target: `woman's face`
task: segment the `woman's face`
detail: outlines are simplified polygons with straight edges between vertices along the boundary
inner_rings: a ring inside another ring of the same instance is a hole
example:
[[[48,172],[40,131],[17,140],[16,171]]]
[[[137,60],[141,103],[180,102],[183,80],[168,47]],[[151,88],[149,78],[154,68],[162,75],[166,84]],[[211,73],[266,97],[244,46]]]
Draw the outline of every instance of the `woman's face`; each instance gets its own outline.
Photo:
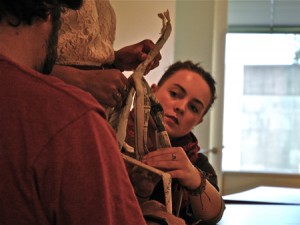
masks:
[[[154,92],[156,97],[159,101],[163,107],[165,116],[164,121],[165,127],[171,139],[183,136],[187,134],[198,124],[202,122],[205,110],[208,106],[210,102],[211,96],[210,90],[208,85],[198,73],[184,69],[176,72],[172,75],[159,87],[158,86],[154,88]]]

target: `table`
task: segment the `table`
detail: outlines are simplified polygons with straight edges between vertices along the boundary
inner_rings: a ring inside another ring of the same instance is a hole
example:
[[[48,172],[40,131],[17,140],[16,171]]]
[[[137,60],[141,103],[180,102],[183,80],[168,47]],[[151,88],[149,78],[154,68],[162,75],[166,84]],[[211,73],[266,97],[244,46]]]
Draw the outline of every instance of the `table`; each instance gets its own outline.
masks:
[[[245,191],[229,195],[223,196],[226,206],[222,220],[217,225],[300,225],[300,188],[277,187],[261,186]]]
[[[300,189],[298,188],[278,187],[262,186],[258,186],[260,187],[255,188],[245,191],[229,195],[223,196],[223,200],[224,199],[226,203],[237,203],[258,204],[281,204],[296,205],[300,205]],[[300,225],[300,221],[299,220],[299,225]]]
[[[300,225],[300,205],[289,205],[283,204],[285,205],[273,204],[226,204],[226,209],[221,220],[217,225]]]

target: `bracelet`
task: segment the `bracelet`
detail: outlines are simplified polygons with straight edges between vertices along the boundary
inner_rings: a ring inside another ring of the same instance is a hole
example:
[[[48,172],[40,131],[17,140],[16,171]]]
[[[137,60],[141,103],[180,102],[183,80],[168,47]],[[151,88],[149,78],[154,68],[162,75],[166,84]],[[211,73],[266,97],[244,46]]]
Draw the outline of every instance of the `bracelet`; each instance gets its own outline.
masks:
[[[211,175],[203,171],[196,167],[196,168],[198,171],[201,179],[201,183],[200,183],[199,187],[198,187],[195,189],[190,189],[185,187],[185,189],[189,194],[190,195],[194,196],[198,196],[202,194],[205,190],[207,177],[208,179]]]

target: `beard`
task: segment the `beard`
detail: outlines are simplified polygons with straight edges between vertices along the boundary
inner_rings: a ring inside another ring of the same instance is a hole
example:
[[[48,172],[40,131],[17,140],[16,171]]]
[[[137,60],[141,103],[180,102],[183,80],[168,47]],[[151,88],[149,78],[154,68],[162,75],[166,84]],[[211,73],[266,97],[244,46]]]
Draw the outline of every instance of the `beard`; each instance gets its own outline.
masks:
[[[46,56],[41,66],[40,67],[39,72],[43,73],[44,74],[50,74],[52,71],[53,67],[55,64],[57,57],[58,36],[58,35],[61,24],[60,19],[60,9],[54,9],[51,15],[52,17],[52,28],[47,41],[46,42]]]

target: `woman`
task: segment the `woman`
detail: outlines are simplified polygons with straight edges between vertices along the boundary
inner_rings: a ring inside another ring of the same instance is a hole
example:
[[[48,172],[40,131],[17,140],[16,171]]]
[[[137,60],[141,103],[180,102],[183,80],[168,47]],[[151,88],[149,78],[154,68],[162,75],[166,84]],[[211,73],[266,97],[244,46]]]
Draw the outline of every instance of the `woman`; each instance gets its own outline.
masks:
[[[172,176],[174,184],[179,183],[183,188],[183,199],[180,210],[179,216],[184,219],[187,223],[192,223],[198,221],[203,221],[215,223],[221,219],[225,207],[217,185],[217,176],[212,166],[209,162],[206,156],[199,152],[200,148],[197,140],[191,131],[196,126],[202,122],[205,115],[212,105],[216,97],[215,82],[211,75],[198,65],[186,60],[185,62],[178,62],[170,66],[157,84],[152,86],[152,90],[160,103],[164,111],[164,124],[172,145],[172,148],[157,149],[155,138],[155,126],[149,122],[148,133],[148,146],[149,153],[143,157],[142,161],[148,165],[167,172]],[[162,185],[157,185],[150,196],[146,196],[142,193],[138,193],[138,197],[146,199],[154,199],[163,202],[164,196]],[[134,144],[134,114],[132,110],[128,124],[126,142],[133,147]],[[134,185],[138,185],[140,181],[133,172],[130,174]]]

